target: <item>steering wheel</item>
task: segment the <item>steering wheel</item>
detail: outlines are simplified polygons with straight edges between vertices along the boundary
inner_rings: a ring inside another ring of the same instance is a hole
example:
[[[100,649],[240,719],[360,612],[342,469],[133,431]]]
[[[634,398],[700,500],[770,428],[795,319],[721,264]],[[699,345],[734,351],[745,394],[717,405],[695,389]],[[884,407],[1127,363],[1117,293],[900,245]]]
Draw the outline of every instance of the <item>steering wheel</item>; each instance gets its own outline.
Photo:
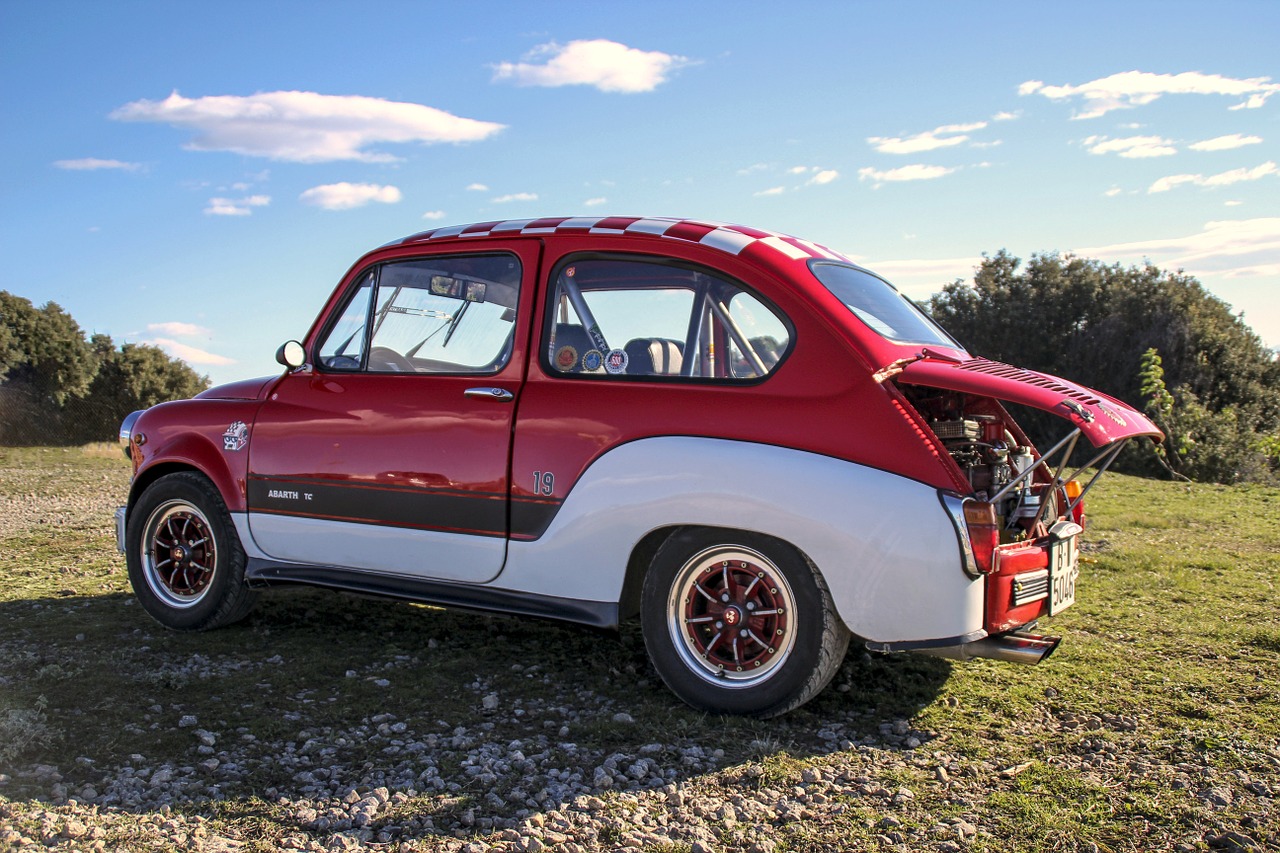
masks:
[[[397,372],[412,373],[416,372],[416,368],[410,360],[396,351],[386,347],[372,347],[369,352],[368,366],[370,371],[381,372]]]

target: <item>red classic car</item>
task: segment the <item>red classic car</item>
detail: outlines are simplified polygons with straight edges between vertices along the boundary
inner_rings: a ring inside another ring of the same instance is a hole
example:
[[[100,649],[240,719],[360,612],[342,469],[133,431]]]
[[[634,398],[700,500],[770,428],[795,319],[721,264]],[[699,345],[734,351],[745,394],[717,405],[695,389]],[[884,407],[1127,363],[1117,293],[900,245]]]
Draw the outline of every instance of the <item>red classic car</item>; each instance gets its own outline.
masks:
[[[1031,630],[1075,601],[1084,494],[1130,438],[1163,436],[1144,415],[1118,400],[1061,379],[974,357],[886,281],[829,248],[774,232],[720,223],[662,218],[609,217],[519,220],[434,229],[393,242],[363,256],[340,281],[304,339],[281,346],[282,375],[227,385],[130,415],[120,432],[136,472],[116,524],[133,588],[147,612],[170,629],[199,630],[230,624],[246,615],[260,586],[304,584],[609,627],[638,616],[654,667],[679,698],[706,711],[774,715],[803,704],[829,683],[853,635],[873,649],[1037,663],[1060,642]],[[1034,448],[1001,401],[1043,409],[1063,418],[1065,437],[1043,453]],[[1078,444],[1096,449],[1079,468],[1068,465]]]

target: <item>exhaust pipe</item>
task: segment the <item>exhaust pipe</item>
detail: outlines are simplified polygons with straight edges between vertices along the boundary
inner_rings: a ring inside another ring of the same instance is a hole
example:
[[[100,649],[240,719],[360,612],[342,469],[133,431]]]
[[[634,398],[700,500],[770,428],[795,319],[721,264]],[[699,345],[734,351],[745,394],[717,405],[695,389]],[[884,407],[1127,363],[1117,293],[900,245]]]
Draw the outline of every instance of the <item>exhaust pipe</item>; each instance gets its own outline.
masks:
[[[917,649],[921,653],[961,661],[977,658],[985,658],[1027,665],[1037,664],[1047,658],[1057,647],[1061,641],[1061,637],[1050,637],[1014,632],[988,637],[961,645],[937,648]]]

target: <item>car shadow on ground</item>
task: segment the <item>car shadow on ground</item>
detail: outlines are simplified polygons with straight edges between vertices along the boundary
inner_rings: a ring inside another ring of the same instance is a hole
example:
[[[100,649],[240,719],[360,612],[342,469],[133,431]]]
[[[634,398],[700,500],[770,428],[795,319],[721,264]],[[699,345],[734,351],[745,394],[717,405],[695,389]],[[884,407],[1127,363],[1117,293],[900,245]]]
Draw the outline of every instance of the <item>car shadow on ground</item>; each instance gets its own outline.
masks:
[[[855,641],[831,685],[807,706],[772,720],[710,715],[686,707],[667,690],[649,664],[637,625],[606,633],[540,620],[493,616],[301,588],[268,592],[243,623],[198,635],[170,632],[152,621],[129,595],[76,596],[0,603],[0,686],[4,686],[8,752],[0,755],[0,796],[62,803],[68,798],[118,809],[258,810],[252,803],[304,803],[291,819],[306,831],[342,829],[352,816],[330,807],[338,800],[384,788],[434,831],[476,832],[603,793],[678,785],[735,765],[813,757],[859,747],[894,750],[925,744],[936,733],[913,730],[910,721],[920,708],[936,700],[951,671],[950,663],[928,658],[869,654]]]

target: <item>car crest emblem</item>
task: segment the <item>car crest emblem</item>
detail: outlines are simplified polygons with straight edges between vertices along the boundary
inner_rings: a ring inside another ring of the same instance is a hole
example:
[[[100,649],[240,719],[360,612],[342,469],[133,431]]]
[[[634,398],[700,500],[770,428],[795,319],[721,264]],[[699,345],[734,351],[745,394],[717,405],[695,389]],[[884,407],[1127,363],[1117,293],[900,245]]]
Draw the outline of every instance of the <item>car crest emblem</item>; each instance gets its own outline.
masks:
[[[246,424],[241,421],[236,421],[229,426],[223,435],[224,450],[233,452],[241,450],[247,445],[249,434],[249,430]]]

